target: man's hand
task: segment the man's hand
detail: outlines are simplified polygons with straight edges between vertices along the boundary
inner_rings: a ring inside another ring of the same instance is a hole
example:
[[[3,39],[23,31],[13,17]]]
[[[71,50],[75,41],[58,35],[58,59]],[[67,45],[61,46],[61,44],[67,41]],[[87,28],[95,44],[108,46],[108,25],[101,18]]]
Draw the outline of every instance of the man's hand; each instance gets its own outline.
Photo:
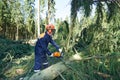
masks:
[[[59,52],[62,53],[62,49],[59,49]]]

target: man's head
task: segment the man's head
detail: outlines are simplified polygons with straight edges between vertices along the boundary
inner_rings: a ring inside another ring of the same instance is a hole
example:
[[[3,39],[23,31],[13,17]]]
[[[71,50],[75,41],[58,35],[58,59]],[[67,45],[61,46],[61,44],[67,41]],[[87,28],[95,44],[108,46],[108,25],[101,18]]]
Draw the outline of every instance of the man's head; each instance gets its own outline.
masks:
[[[50,24],[46,26],[47,33],[50,35],[53,35],[55,32],[55,28],[53,24]]]

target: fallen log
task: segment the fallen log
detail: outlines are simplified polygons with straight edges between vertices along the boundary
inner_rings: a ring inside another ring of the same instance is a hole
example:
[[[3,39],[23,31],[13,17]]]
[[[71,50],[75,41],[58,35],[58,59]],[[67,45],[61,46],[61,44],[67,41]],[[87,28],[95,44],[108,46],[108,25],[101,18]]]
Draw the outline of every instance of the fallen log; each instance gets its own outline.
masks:
[[[56,64],[51,66],[48,68],[44,70],[39,73],[34,74],[29,80],[52,80],[60,74],[58,73],[61,73],[67,69],[67,68],[64,64],[63,62],[60,62]]]

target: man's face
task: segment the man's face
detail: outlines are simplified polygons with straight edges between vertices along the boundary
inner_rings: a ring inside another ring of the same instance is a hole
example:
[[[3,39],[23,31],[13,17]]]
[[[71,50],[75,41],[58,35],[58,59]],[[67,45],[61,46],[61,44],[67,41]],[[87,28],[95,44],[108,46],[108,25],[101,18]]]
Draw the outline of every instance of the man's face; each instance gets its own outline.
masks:
[[[55,29],[51,29],[47,31],[50,36],[54,35],[56,30]]]

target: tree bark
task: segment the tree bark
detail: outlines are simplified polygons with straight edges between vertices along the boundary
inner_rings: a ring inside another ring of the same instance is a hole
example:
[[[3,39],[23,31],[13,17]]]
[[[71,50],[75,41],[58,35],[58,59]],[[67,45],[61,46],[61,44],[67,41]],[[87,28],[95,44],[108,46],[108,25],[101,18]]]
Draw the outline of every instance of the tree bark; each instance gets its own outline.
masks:
[[[64,64],[63,62],[60,62],[56,64],[51,66],[46,69],[42,71],[40,72],[42,73],[37,73],[32,76],[29,80],[52,80],[60,74],[58,73],[61,73],[67,69],[67,68]]]

